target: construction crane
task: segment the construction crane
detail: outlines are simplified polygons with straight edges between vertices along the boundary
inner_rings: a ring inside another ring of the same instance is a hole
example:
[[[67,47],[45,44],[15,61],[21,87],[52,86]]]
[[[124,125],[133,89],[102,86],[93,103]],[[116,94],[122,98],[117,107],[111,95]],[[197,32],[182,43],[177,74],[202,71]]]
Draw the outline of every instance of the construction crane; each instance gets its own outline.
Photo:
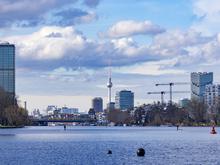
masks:
[[[166,91],[154,92],[148,92],[148,94],[161,94],[161,103],[164,104],[164,95],[167,93],[186,93],[190,93],[190,91],[172,91],[172,90],[171,88],[171,92],[170,91]],[[170,102],[172,103],[171,100]],[[172,100],[172,97],[171,98]]]
[[[157,86],[166,85],[170,86],[170,104],[172,104],[172,86],[177,85],[187,85],[190,83],[184,82],[177,82],[173,83],[175,82],[172,82],[168,83],[162,83],[154,84]]]
[[[148,94],[161,94],[161,104],[164,104],[164,97],[165,91],[160,91],[162,92],[148,92]]]

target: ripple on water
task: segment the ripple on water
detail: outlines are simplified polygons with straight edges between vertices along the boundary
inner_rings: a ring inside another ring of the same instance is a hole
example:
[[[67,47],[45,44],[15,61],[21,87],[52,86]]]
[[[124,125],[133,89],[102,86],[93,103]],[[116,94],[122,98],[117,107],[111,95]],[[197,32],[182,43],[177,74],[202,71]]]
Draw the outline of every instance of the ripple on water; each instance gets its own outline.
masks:
[[[220,135],[209,135],[210,128],[185,128],[181,131],[176,131],[174,127],[169,128],[165,127],[129,128],[119,127],[108,128],[104,127],[68,127],[67,131],[63,131],[63,127],[29,127],[21,129],[0,131],[0,153],[1,164],[43,164],[47,165],[52,164],[94,165],[92,164],[105,165],[118,165],[149,164],[219,164],[220,160],[219,156],[220,150]],[[136,150],[141,147],[144,148],[146,152],[145,157],[136,157]],[[112,149],[112,154],[108,156],[107,151]]]

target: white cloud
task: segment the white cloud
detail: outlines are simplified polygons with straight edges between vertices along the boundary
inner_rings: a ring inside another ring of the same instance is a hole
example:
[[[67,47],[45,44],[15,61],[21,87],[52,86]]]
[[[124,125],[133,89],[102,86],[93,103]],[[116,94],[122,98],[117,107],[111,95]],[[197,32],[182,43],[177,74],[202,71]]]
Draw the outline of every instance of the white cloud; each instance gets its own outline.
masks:
[[[133,56],[141,54],[142,49],[146,48],[145,50],[147,53],[147,47],[142,46],[138,46],[138,45],[130,36],[129,38],[125,38],[115,39],[111,40],[111,44],[112,42],[115,48],[116,49],[121,53],[128,56]]]
[[[205,62],[209,62],[217,59],[219,55],[217,52],[218,52],[219,47],[219,43],[217,40],[217,36],[213,35],[208,37],[203,35],[201,32],[197,32],[193,30],[182,31],[180,30],[170,30],[164,33],[160,34],[159,34],[153,38],[153,41],[149,48],[151,53],[152,54],[166,58],[171,58],[175,57],[176,61],[175,66],[181,65],[179,66],[186,66],[184,67],[194,64],[200,64]]]
[[[186,70],[176,69],[178,68],[173,69],[169,69],[176,63],[176,58],[169,60],[163,60],[156,62],[146,62],[138,64],[137,64],[130,66],[117,68],[112,71],[114,71],[120,73],[134,74],[147,75],[151,75],[155,76],[167,74],[174,75],[186,74]]]
[[[207,42],[211,40],[213,38],[209,37],[205,37],[201,35],[203,34],[190,30],[186,31],[176,30],[170,30],[164,33],[160,34],[159,34],[153,38],[153,42],[150,47],[151,47],[151,49],[155,54],[159,54],[163,56],[176,56],[181,55],[185,53],[185,48],[186,48],[190,46],[199,45]]]
[[[193,57],[198,60],[201,59],[202,59],[204,63],[211,63],[215,62],[219,60],[220,44],[219,35],[218,35],[212,39],[212,40],[208,42],[203,44],[190,47],[189,46],[189,50],[188,50],[191,57]]]
[[[197,1],[193,1],[193,12],[197,18],[199,20],[197,20],[192,24],[191,28],[200,32],[203,32],[203,34],[210,35],[214,34],[219,32],[220,26],[219,19],[220,21],[220,1],[218,0],[195,0]]]
[[[108,65],[110,58],[113,66],[117,66],[128,65],[138,62],[152,60],[158,57],[149,54],[148,45],[140,45],[135,42],[132,38],[126,38],[114,39],[110,41],[105,41],[105,42],[88,39],[80,32],[76,31],[73,27],[67,27],[47,26],[49,27],[44,27],[35,32],[31,34],[27,34],[8,37],[2,38],[5,40],[16,45],[16,53],[18,56],[18,66],[36,68],[46,69],[48,68],[53,69],[61,67],[73,68],[78,67],[104,67]]]
[[[107,36],[112,38],[127,37],[129,36],[142,34],[149,35],[153,35],[164,32],[165,30],[159,26],[154,24],[153,23],[149,21],[142,21],[144,22],[139,21],[129,20],[126,20],[118,22],[111,27],[109,29],[104,36]]]
[[[130,47],[136,47],[137,45],[132,38],[122,38],[118,39],[114,39],[110,41],[115,45],[113,46],[117,47],[115,48],[122,49]]]
[[[51,78],[56,78],[58,73],[54,74],[54,69],[60,68],[64,68],[66,73],[76,73],[76,69],[82,68],[89,69],[93,69],[102,68],[108,66],[110,59],[112,62],[112,66],[120,67],[124,66],[124,67],[138,64],[150,61],[158,61],[170,58],[171,59],[175,59],[175,63],[171,66],[175,67],[179,65],[183,66],[197,63],[211,62],[219,57],[218,50],[219,52],[219,40],[217,36],[207,37],[203,36],[201,33],[190,30],[186,31],[172,30],[154,36],[152,43],[140,45],[131,37],[108,40],[103,42],[88,39],[80,32],[79,32],[72,27],[63,27],[51,26],[49,27],[44,27],[31,34],[25,35],[20,35],[3,38],[3,39],[16,44],[16,50],[18,57],[18,66],[26,68],[41,69],[47,71],[49,70]],[[164,74],[172,72],[172,73],[176,72],[170,68],[164,68],[170,70],[161,70],[161,66],[155,65],[150,68],[144,67],[148,70],[152,70],[154,75],[161,73]],[[144,73],[142,69],[137,67],[133,70],[130,71],[133,73]],[[81,70],[82,75],[89,76],[89,74]],[[65,80],[69,80],[72,81],[73,79],[66,76]]]
[[[84,47],[85,43],[87,42],[85,38],[80,34],[75,31],[74,28],[70,27],[60,28],[62,27],[58,27],[52,26],[54,27],[44,27],[38,31],[31,34],[19,36],[15,36],[4,38],[8,41],[16,44],[18,55],[22,58],[27,58],[31,59],[40,60],[45,59],[43,60],[52,59],[59,59],[71,52],[74,54],[74,52],[80,51],[85,48]]]

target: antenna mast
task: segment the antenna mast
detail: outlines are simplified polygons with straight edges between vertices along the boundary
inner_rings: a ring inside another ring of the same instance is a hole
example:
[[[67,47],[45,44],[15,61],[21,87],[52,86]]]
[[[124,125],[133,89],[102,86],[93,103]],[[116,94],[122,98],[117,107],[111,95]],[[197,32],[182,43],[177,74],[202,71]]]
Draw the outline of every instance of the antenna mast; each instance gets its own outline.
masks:
[[[112,75],[111,70],[111,61],[109,61],[109,76],[107,84],[108,92],[108,104],[110,107],[111,101],[111,89],[113,85],[112,81],[111,80],[111,75],[112,77],[111,73]]]

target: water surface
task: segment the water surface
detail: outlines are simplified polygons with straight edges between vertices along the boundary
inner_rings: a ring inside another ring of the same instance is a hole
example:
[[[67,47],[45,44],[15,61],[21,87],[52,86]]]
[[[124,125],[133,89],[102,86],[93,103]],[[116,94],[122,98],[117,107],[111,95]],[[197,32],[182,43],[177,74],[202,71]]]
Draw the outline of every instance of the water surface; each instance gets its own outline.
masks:
[[[65,132],[62,127],[57,127],[29,127],[17,129],[0,129],[0,164],[16,164],[29,165],[33,164],[54,165],[104,165],[124,165],[159,164],[163,165],[167,164],[220,164],[220,134],[214,135],[209,134],[211,128],[205,127],[185,127],[178,131],[177,132],[175,127],[75,127],[68,127]],[[141,147],[145,148],[146,153],[145,157],[136,157],[136,150]],[[108,155],[107,153],[108,149],[112,150],[112,155]],[[219,132],[220,128],[217,128],[217,132]]]

